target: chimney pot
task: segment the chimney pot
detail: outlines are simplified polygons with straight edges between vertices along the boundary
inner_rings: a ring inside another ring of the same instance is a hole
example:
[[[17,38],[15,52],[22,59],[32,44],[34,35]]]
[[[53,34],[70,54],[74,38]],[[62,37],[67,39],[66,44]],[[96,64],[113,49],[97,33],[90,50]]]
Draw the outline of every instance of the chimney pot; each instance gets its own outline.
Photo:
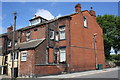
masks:
[[[12,24],[11,26],[7,28],[7,32],[11,32],[13,29]]]
[[[79,4],[76,4],[75,9],[76,12],[81,12],[81,4],[77,3]]]
[[[90,10],[89,12],[91,16],[92,16],[96,17],[96,12],[94,10]]]

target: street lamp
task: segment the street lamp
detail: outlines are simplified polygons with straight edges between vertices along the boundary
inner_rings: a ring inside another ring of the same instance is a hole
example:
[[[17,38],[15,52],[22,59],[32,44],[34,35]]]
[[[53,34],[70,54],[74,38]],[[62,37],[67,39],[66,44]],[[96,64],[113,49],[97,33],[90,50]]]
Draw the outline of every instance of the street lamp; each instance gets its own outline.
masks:
[[[97,70],[97,63],[98,65],[97,61],[97,57],[96,46],[96,38],[97,34],[96,32],[93,36],[93,41],[94,47],[95,59],[95,67]]]
[[[12,80],[14,80],[14,61],[15,49],[15,37],[16,25],[16,21],[17,15],[16,17],[17,13],[15,11],[14,13],[14,26],[13,37],[13,41],[12,54],[12,69],[11,74],[12,72],[11,76]]]

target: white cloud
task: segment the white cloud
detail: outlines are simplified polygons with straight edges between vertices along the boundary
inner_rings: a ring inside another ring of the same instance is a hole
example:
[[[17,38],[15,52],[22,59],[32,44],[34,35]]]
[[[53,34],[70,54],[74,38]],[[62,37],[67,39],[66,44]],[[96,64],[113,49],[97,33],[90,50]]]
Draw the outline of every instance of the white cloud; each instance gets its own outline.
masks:
[[[57,17],[56,15],[57,18],[63,16],[60,14],[59,13]]]
[[[48,10],[42,9],[38,9],[36,13],[34,14],[37,15],[38,15],[48,20],[53,19],[54,19],[54,17]]]

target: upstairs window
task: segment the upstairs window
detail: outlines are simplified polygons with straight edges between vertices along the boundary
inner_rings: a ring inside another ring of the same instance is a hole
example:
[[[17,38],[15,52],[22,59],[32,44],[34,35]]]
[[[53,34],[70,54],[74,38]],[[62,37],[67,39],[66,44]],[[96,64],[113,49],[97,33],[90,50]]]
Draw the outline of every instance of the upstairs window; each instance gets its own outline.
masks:
[[[15,52],[14,56],[14,60],[18,60],[18,52]]]
[[[59,27],[60,33],[60,40],[62,40],[66,39],[65,32],[65,26],[61,26]]]
[[[38,29],[34,29],[34,31],[38,31]]]
[[[88,28],[86,27],[88,27],[87,24],[87,20],[85,15],[84,17],[84,27]]]
[[[58,32],[56,32],[55,39],[55,41],[59,41],[58,36]]]
[[[12,45],[12,41],[10,39],[8,42],[8,47],[11,47]]]
[[[66,48],[60,48],[60,62],[66,62]]]
[[[10,56],[10,60],[12,60],[12,51],[9,51]]]
[[[18,60],[18,52],[15,51],[14,56],[14,60]],[[9,52],[10,56],[10,60],[12,60],[13,56],[12,57],[13,53],[12,51]]]
[[[30,39],[30,31],[27,31],[26,34],[26,40],[29,41]]]
[[[26,61],[27,59],[27,53],[22,53],[22,56],[21,61]]]
[[[50,35],[49,35],[51,40],[54,39],[54,31],[50,31]]]
[[[16,42],[15,40],[15,47],[18,43],[17,40]]]
[[[40,23],[41,21],[41,19],[39,18],[31,21],[31,25],[35,25]]]

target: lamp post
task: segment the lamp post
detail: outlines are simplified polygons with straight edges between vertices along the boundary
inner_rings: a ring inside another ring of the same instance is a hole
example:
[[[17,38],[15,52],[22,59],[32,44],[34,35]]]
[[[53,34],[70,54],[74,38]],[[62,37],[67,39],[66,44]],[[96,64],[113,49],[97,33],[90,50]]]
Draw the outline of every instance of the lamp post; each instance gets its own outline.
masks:
[[[16,21],[17,15],[16,17],[17,13],[15,11],[14,13],[14,27],[13,36],[13,40],[11,41],[13,41],[12,54],[12,68],[11,75],[11,79],[14,80],[14,61],[15,49],[15,37],[16,25]]]
[[[93,41],[94,47],[95,59],[95,67],[97,70],[97,63],[98,65],[97,61],[97,57],[96,46],[96,38],[97,34],[96,32],[93,36]]]

